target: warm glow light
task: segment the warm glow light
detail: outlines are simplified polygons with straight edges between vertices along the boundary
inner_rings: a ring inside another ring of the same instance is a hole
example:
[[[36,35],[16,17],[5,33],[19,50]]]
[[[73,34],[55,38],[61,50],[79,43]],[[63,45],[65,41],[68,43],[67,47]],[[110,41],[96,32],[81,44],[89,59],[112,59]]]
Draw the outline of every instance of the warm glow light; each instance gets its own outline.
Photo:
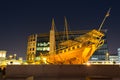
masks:
[[[47,60],[44,56],[43,61],[46,65],[47,63],[46,59]]]
[[[85,64],[88,66],[92,65],[88,62]]]
[[[46,61],[46,58],[43,58],[44,61]]]
[[[5,59],[6,55],[6,51],[0,51],[0,57],[4,57]]]

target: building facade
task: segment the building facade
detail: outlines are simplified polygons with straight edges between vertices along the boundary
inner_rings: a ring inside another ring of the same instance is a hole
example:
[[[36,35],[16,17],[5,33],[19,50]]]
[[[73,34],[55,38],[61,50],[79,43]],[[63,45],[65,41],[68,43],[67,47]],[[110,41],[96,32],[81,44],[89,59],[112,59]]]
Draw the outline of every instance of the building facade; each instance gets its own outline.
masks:
[[[120,48],[117,49],[118,53],[118,60],[120,64]]]
[[[37,41],[37,35],[33,35],[35,34],[31,35],[28,37],[27,51],[27,55],[26,60],[29,62],[34,62],[34,59],[36,54],[36,50],[37,46],[36,47]]]
[[[4,50],[0,50],[0,61],[1,61],[6,59],[6,55],[7,51]]]
[[[28,38],[27,53],[27,59],[28,63],[30,61],[34,61],[36,59],[40,59],[37,57],[40,57],[42,55],[47,55],[49,53],[50,49],[49,35],[50,35],[49,33],[46,33],[42,34],[34,34],[29,36]],[[90,59],[90,60],[94,61],[101,60],[106,60],[106,53],[108,53],[107,40],[106,36],[107,32],[107,30],[103,30],[101,31],[105,34],[104,38],[104,42],[105,41],[103,46],[101,47],[96,51],[95,52]],[[75,39],[74,38],[84,34],[90,31],[91,30],[82,30],[78,31],[69,31],[68,34],[68,38],[71,40]],[[67,39],[65,35],[64,36],[65,32],[56,32],[55,36],[56,46],[56,50],[59,46],[58,44],[62,41],[66,40]],[[30,58],[31,57],[33,58]],[[30,60],[31,59],[33,60]]]

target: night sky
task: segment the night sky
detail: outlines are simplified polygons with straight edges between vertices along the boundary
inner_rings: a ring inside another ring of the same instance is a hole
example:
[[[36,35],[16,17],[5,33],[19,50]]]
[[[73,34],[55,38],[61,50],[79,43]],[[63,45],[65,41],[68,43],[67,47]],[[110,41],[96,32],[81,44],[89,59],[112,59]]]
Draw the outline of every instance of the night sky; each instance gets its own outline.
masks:
[[[27,39],[29,35],[37,33],[48,33],[50,29],[51,25],[51,19],[54,18],[57,31],[61,31],[64,30],[64,16],[66,16],[69,26],[69,30],[75,30],[94,29],[98,29],[108,9],[111,8],[110,16],[106,19],[104,26],[103,24],[103,29],[108,29],[108,33],[107,35],[109,52],[110,54],[114,54],[117,53],[117,48],[119,48],[120,46],[120,5],[119,0],[22,0],[24,1],[20,0],[1,0],[0,3],[0,50],[6,50],[8,55],[11,54],[16,54],[19,56],[25,56],[26,52],[27,44]]]

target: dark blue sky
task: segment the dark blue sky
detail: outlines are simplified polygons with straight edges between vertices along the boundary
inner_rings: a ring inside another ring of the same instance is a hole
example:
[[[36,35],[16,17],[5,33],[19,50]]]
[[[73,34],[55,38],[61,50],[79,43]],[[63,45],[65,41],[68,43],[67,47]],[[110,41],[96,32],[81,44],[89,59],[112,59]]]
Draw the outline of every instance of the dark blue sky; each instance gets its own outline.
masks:
[[[64,16],[68,17],[67,18],[70,29],[71,30],[91,29],[96,28],[97,30],[102,21],[108,9],[111,7],[111,10],[110,15],[105,22],[105,23],[103,26],[104,29],[108,29],[107,40],[108,38],[109,52],[112,54],[117,53],[117,48],[119,48],[120,46],[120,21],[120,4],[118,0],[114,1],[116,0],[22,0],[24,1],[20,0],[3,0],[1,1],[0,2],[0,50],[6,50],[8,51],[7,54],[16,54],[19,56],[25,56],[27,44],[27,38],[30,34],[39,33],[44,33],[49,32],[51,25],[51,19],[54,17],[57,30],[58,31],[63,30],[64,28]]]

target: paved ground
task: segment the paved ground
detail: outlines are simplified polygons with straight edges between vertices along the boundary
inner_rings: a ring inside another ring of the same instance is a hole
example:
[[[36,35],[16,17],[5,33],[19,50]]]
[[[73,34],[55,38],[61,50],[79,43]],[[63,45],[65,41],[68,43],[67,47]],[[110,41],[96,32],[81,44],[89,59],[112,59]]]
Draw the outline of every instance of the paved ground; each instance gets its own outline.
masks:
[[[89,78],[89,79],[94,80],[120,80],[120,66],[118,65],[88,65],[90,66],[84,65],[10,65],[6,67],[6,80],[25,80],[29,77],[32,77],[32,80],[34,77],[34,80],[85,80]]]

